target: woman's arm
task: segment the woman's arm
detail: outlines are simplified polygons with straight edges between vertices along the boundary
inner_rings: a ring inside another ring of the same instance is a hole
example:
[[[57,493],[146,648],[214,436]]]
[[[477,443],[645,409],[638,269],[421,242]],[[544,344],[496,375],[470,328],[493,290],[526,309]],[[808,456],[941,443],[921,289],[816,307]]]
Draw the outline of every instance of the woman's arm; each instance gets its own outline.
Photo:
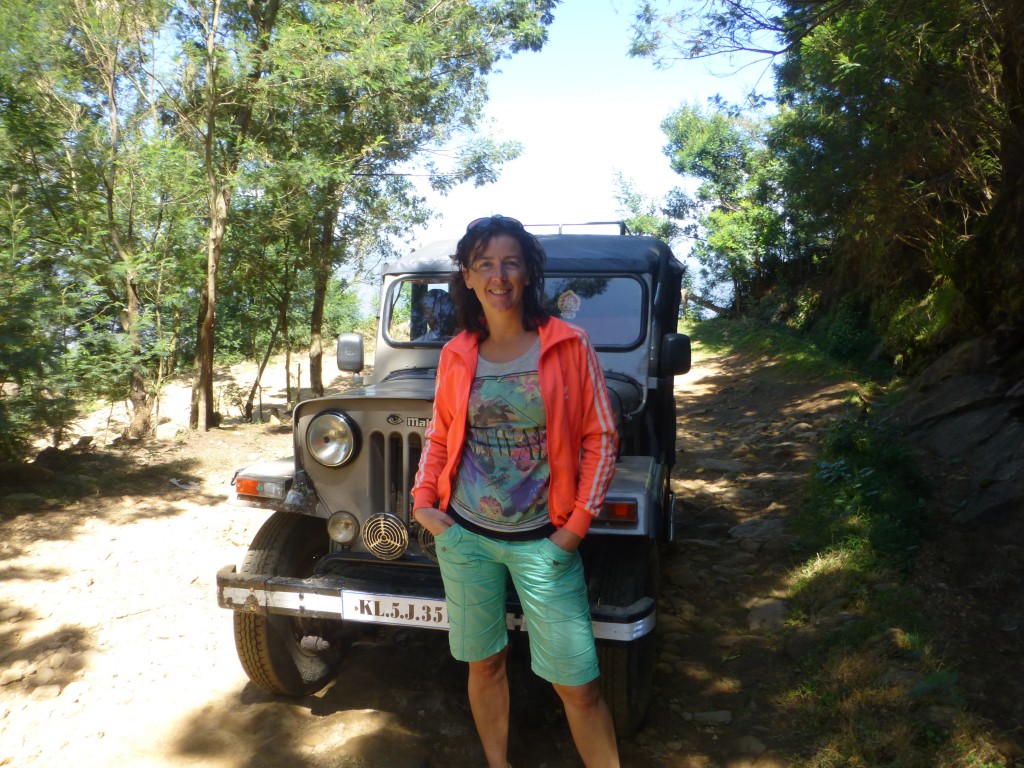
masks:
[[[448,434],[453,419],[447,396],[446,388],[442,385],[450,367],[451,356],[447,350],[442,350],[437,374],[432,418],[425,432],[425,442],[413,486],[413,517],[435,536],[454,523],[453,519],[435,506],[439,498],[438,489],[438,479],[447,464],[448,452]]]
[[[580,461],[574,508],[567,523],[562,530],[581,538],[585,535],[592,521],[601,511],[607,490],[613,476],[618,440],[614,417],[598,357],[588,338],[584,336],[580,339],[578,359],[579,384],[581,392],[579,402],[581,410]]]

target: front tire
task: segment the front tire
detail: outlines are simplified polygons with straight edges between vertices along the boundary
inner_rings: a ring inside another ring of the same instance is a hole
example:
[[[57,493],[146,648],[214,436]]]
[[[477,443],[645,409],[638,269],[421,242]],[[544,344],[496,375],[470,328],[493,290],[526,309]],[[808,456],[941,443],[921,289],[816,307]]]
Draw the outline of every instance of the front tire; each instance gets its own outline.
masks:
[[[277,694],[295,697],[307,695],[321,689],[335,678],[348,645],[341,622],[275,614],[262,615],[234,612],[234,634],[237,653],[244,671],[253,684]],[[312,574],[317,562],[329,549],[325,520],[276,511],[257,532],[243,561],[242,572],[303,578]]]
[[[629,738],[636,732],[644,718],[650,702],[656,659],[656,637],[652,632],[632,642],[597,640],[601,690],[614,722],[616,734],[619,738]],[[599,552],[595,559],[596,597],[601,601],[611,605],[629,605],[647,595],[658,601],[659,564],[656,544],[648,540],[623,545],[618,538],[615,546]]]

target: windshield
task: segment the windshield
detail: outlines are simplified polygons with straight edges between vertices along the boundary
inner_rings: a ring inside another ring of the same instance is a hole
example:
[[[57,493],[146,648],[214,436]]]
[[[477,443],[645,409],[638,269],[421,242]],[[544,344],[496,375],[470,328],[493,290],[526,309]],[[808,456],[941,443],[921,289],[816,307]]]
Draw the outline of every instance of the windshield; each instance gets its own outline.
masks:
[[[643,282],[632,276],[569,276],[545,275],[544,307],[553,315],[585,329],[596,347],[621,349],[635,346],[642,338],[646,320]],[[390,343],[440,346],[457,333],[455,308],[449,294],[449,283],[439,276],[402,278],[395,281],[388,294],[385,336]]]
[[[404,278],[394,283],[389,294],[386,334],[389,341],[402,344],[411,343],[439,346],[456,334],[455,308],[449,295],[449,283],[436,278]]]

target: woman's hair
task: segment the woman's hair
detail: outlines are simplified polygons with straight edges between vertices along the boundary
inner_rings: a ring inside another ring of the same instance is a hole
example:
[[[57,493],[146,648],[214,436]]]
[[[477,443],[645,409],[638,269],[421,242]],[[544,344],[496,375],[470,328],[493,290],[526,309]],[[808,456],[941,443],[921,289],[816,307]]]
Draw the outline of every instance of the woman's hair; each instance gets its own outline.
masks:
[[[550,314],[542,306],[544,282],[543,272],[546,258],[543,248],[535,236],[528,232],[518,220],[507,217],[497,215],[474,220],[467,228],[465,235],[458,242],[456,252],[452,257],[454,265],[460,272],[451,287],[451,296],[455,302],[459,325],[466,330],[476,333],[481,343],[489,334],[482,306],[474,292],[467,287],[461,273],[462,269],[469,269],[473,260],[484,251],[495,237],[506,236],[514,238],[520,245],[529,278],[528,284],[524,286],[523,299],[523,325],[525,330],[535,330],[545,323]]]

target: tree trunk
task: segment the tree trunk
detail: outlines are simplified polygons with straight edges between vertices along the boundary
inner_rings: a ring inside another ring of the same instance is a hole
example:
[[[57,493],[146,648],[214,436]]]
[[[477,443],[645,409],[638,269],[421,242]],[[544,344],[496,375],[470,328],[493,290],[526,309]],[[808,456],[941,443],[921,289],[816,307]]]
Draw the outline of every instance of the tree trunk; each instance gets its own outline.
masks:
[[[333,265],[334,233],[339,207],[336,203],[329,206],[321,221],[321,235],[318,247],[318,258],[314,280],[314,289],[313,304],[310,321],[311,337],[309,353],[310,374],[310,386],[314,397],[322,397],[325,391],[323,381],[323,345],[322,336],[325,307],[330,275]]]
[[[689,301],[701,307],[713,311],[722,316],[729,316],[731,313],[729,309],[720,307],[705,299],[694,294],[691,293],[687,296]]]
[[[205,156],[204,163],[210,197],[210,220],[207,248],[207,273],[201,294],[196,356],[197,375],[193,388],[190,427],[208,430],[218,425],[219,415],[215,413],[213,394],[213,374],[217,272],[222,252],[232,192],[232,178],[240,160],[236,153],[246,140],[252,116],[252,103],[243,103],[234,109],[232,135],[223,137],[218,130],[218,109],[224,105],[218,92],[218,41],[221,0],[214,0],[207,26],[205,83],[206,90],[206,117],[203,136]],[[268,0],[262,4],[249,0],[247,7],[258,30],[257,48],[265,54],[270,42],[270,37],[279,7],[279,0]],[[253,83],[258,82],[263,73],[258,55],[248,79]],[[223,142],[227,146],[218,150],[217,142]],[[226,153],[224,161],[217,155]]]
[[[218,426],[219,418],[215,411],[213,393],[213,369],[215,338],[216,278],[225,235],[232,188],[226,186],[220,187],[216,180],[211,180],[211,216],[207,252],[207,272],[200,299],[199,322],[196,357],[197,378],[193,390],[192,411],[190,415],[190,425],[194,428],[210,429]]]
[[[276,343],[277,338],[283,322],[282,315],[280,310],[275,326],[258,370],[256,378],[253,384],[244,407],[244,417],[247,422],[252,422],[255,397],[260,385],[261,379]]]
[[[151,419],[153,402],[147,390],[145,375],[140,365],[136,364],[131,368],[128,398],[132,405],[132,413],[130,421],[122,433],[124,439],[141,439],[152,434],[152,423]],[[126,290],[128,298],[126,311],[122,321],[125,330],[130,336],[133,353],[141,354],[141,343],[138,337],[137,323],[141,312],[141,304],[138,294],[134,271],[130,271],[126,281]]]

